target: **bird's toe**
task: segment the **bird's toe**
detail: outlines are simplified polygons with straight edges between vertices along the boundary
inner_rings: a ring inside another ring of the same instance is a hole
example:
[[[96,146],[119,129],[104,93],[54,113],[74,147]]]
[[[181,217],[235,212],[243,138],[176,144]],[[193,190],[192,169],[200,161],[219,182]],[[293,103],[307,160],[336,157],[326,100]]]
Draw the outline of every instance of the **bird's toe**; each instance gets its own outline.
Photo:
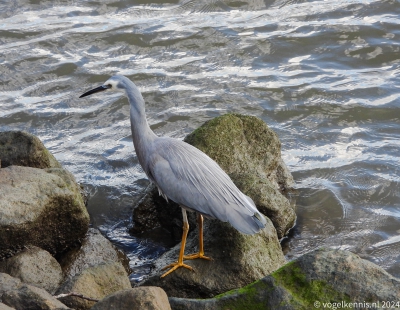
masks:
[[[206,256],[202,253],[196,253],[192,254],[184,255],[183,258],[185,260],[190,260],[200,258],[208,260],[214,260],[210,257]]]
[[[161,270],[165,270],[166,269],[171,268],[171,269],[164,273],[161,277],[162,278],[166,276],[171,273],[177,269],[181,267],[183,267],[190,270],[194,272],[195,270],[190,266],[186,264],[177,262],[172,263],[162,268]]]

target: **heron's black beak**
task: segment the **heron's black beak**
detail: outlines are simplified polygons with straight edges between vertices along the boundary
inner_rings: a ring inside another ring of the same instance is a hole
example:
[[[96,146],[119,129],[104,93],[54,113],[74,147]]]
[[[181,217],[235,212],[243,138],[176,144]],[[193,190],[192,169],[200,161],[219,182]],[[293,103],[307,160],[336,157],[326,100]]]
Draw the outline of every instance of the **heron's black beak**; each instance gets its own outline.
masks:
[[[81,95],[79,98],[84,98],[82,97],[88,96],[92,94],[106,90],[112,87],[110,86],[112,85],[103,85],[99,87],[98,87],[87,92]]]

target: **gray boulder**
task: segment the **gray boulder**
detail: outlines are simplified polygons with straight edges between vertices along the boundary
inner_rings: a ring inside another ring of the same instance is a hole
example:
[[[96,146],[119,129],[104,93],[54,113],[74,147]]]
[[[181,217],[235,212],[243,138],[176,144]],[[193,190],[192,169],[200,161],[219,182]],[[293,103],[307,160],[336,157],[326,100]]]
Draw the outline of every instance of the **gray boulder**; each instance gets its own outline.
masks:
[[[106,296],[120,290],[131,288],[131,285],[127,274],[121,263],[111,262],[107,263],[103,263],[86,269],[72,278],[67,279],[60,287],[57,292],[57,296],[59,294],[74,292],[94,299],[101,300]],[[63,303],[70,307],[78,310],[89,309],[95,304],[95,302],[71,296],[59,298]]]
[[[48,252],[37,247],[32,246],[20,252],[12,257],[0,262],[0,271],[8,274],[19,279],[23,282],[29,284],[42,288],[51,293],[54,293],[60,284],[63,278],[61,266],[53,256]]]
[[[155,310],[171,310],[168,299],[167,294],[161,288],[157,287],[141,287],[123,290],[122,290],[112,294],[106,297],[90,309],[93,310],[128,310],[132,309]]]
[[[348,309],[382,308],[382,301],[400,301],[400,279],[395,278],[378,266],[347,251],[320,249],[303,256],[287,264],[270,275],[238,290],[233,290],[210,299],[201,300],[177,298],[169,298],[172,310],[181,310],[256,309],[275,309],[279,310],[328,308],[332,309],[336,307],[332,303],[354,303]]]
[[[4,293],[2,297],[2,302],[7,305],[18,310],[29,310],[27,309],[44,310],[70,309],[43,289],[34,286],[28,285],[22,285],[21,287],[15,290],[11,290]]]
[[[261,278],[274,271],[284,264],[285,260],[274,227],[268,218],[266,228],[254,235],[245,235],[240,233],[230,225],[217,220],[204,220],[204,243],[205,255],[209,256],[214,260],[210,261],[201,259],[188,260],[184,263],[194,267],[195,273],[185,268],[180,268],[164,278],[159,277],[165,272],[161,268],[177,260],[180,247],[180,243],[155,261],[155,268],[147,279],[140,283],[140,285],[161,287],[167,292],[168,296],[198,298],[211,297],[229,290],[241,287]],[[198,242],[198,230],[188,239],[185,253],[188,254],[197,252]]]
[[[108,262],[124,262],[128,259],[114,247],[111,242],[102,235],[99,230],[93,228],[89,228],[88,232],[80,247],[72,250],[62,256],[60,261],[63,271],[67,278],[71,278],[86,269],[93,266]],[[125,269],[129,268],[128,263]]]
[[[0,273],[0,300],[1,302],[1,297],[5,292],[19,288],[22,285],[20,280],[5,273]]]
[[[46,250],[52,254],[63,252],[85,236],[89,223],[89,216],[83,201],[79,187],[76,183],[74,177],[68,172],[60,168],[41,169],[17,166],[12,166],[0,169],[0,260],[10,256],[26,245],[34,245]]]
[[[7,167],[12,165],[33,167],[36,168],[61,168],[61,165],[45,147],[41,141],[35,136],[23,131],[8,131],[4,132],[0,132],[0,153],[1,167]]]

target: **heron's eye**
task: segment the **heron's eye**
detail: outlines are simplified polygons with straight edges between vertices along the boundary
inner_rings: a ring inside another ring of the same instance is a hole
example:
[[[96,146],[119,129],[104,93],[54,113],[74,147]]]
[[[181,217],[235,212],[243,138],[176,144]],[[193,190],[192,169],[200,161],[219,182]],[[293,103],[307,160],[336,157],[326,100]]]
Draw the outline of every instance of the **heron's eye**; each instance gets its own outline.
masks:
[[[107,86],[111,89],[112,88],[112,84],[108,84]]]

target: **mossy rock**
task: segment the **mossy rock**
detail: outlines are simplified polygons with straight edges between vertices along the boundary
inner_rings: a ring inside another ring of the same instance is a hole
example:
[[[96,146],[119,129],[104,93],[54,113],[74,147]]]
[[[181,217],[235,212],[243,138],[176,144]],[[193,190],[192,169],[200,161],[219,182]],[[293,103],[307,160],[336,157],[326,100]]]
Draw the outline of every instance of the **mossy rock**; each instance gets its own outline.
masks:
[[[61,165],[55,158],[46,148],[40,140],[40,139],[33,135],[23,131],[8,131],[4,132],[0,132],[0,155],[1,167],[7,167],[12,165],[32,167],[35,168],[61,168]]]
[[[354,309],[372,308],[373,304],[383,300],[400,300],[400,279],[394,278],[380,267],[357,256],[347,251],[320,249],[303,256],[294,261],[288,263],[270,275],[244,287],[221,294],[211,299],[196,299],[170,298],[171,308],[175,310],[209,310],[274,309],[278,310],[282,309],[309,309],[322,308],[324,303],[328,305],[324,308],[332,308],[333,303],[357,303]],[[362,304],[369,303],[369,307]]]
[[[276,229],[279,238],[283,237],[295,223],[296,217],[294,207],[282,193],[291,189],[294,183],[291,175],[281,158],[281,144],[278,137],[274,131],[268,127],[266,123],[257,117],[237,114],[227,114],[210,120],[185,138],[186,142],[196,147],[215,160],[230,177],[242,192],[251,197],[260,211],[271,219]]]
[[[196,147],[215,160],[228,175],[233,175],[245,172],[251,172],[260,177],[266,178],[276,171],[280,156],[281,145],[278,137],[261,119],[251,116],[236,114],[228,114],[215,118],[207,122],[186,137],[184,141]]]

